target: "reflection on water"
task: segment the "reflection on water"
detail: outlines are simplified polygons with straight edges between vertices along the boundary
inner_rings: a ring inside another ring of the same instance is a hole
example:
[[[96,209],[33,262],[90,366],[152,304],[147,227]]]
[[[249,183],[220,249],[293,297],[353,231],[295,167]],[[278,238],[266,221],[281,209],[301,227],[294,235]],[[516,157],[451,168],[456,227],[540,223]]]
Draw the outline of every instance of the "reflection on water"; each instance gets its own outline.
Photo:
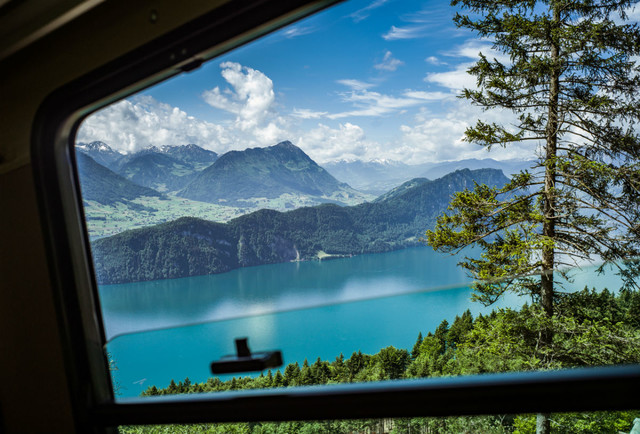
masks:
[[[499,307],[518,307],[528,300],[508,294],[489,308],[470,302],[470,289],[462,284],[442,291],[432,289],[465,281],[464,273],[456,266],[456,258],[437,255],[427,247],[323,262],[290,263],[247,268],[220,275],[102,287],[101,293],[106,325],[109,335],[170,326],[175,328],[124,335],[114,338],[106,347],[118,366],[113,378],[121,385],[122,397],[137,396],[150,385],[166,387],[171,379],[203,382],[209,377],[209,362],[235,352],[233,340],[246,335],[253,351],[279,349],[283,351],[284,363],[314,359],[332,360],[342,352],[347,358],[354,350],[372,354],[390,345],[400,348],[411,348],[419,332],[433,331],[444,318],[450,322],[468,308],[474,316]],[[611,274],[599,276],[589,269],[575,274],[573,283],[567,285],[567,290],[579,290],[586,286],[599,288],[619,288],[619,281]],[[206,322],[191,326],[174,326]]]
[[[429,248],[414,248],[383,254],[372,254],[321,262],[316,261],[276,264],[238,269],[223,274],[157,281],[101,286],[100,293],[108,339],[123,333],[240,317],[372,298],[466,284],[470,281],[457,266],[457,258],[435,253]]]

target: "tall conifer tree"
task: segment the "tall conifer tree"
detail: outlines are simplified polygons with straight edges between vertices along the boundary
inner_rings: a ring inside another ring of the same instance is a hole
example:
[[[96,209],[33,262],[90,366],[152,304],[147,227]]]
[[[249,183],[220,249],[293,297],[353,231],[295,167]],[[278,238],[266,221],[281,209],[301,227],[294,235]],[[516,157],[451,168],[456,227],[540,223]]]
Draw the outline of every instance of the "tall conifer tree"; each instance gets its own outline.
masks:
[[[508,125],[480,121],[466,130],[466,140],[486,147],[530,144],[540,158],[534,168],[516,175],[503,189],[476,185],[473,191],[463,191],[453,196],[448,212],[440,217],[434,230],[427,232],[427,240],[436,250],[455,253],[468,246],[475,246],[479,256],[466,258],[461,263],[479,283],[475,285],[475,298],[489,305],[508,291],[533,295],[549,318],[554,315],[554,299],[560,288],[558,280],[564,268],[595,259],[617,266],[625,286],[637,286],[635,280],[640,273],[640,263],[632,260],[640,255],[640,69],[637,62],[640,51],[640,30],[637,23],[629,23],[627,13],[638,1],[623,0],[453,0],[451,5],[461,7],[466,14],[457,13],[454,19],[457,26],[472,30],[480,37],[492,41],[494,49],[510,60],[503,62],[480,54],[477,63],[468,72],[477,78],[477,89],[464,89],[462,96],[483,109],[501,109],[514,113],[517,121]],[[549,432],[548,418],[540,417],[539,432]]]

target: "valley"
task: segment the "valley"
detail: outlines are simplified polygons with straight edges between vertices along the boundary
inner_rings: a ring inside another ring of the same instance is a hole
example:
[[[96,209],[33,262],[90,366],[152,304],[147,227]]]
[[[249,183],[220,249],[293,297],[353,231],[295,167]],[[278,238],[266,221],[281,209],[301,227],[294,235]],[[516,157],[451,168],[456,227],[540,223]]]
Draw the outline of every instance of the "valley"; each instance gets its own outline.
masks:
[[[85,201],[85,215],[89,237],[94,240],[113,235],[132,229],[138,229],[175,220],[186,215],[212,221],[225,222],[242,215],[246,212],[244,208],[232,207],[190,200],[169,195],[161,199],[157,197],[143,196],[138,197],[125,203],[119,202],[107,205],[94,201]]]
[[[106,284],[165,279],[220,273],[243,267],[313,259],[327,259],[369,253],[387,252],[421,244],[420,239],[447,207],[452,194],[479,183],[499,188],[510,180],[498,169],[459,169],[433,180],[426,177],[417,177],[395,184],[378,196],[361,192],[333,176],[292,143],[285,141],[269,147],[232,151],[220,156],[195,145],[151,147],[132,154],[120,154],[101,142],[77,145],[77,158],[87,225],[95,261],[96,276],[100,284]],[[381,181],[400,180],[427,167],[378,162],[352,166],[345,162],[341,167],[355,173],[358,166],[361,182],[366,174]],[[478,166],[485,160],[473,160],[458,164]]]
[[[94,256],[96,276],[100,283],[106,284],[175,278],[227,272],[236,268],[318,258],[318,254],[341,255],[388,252],[419,244],[424,231],[434,226],[436,218],[447,208],[451,194],[479,183],[499,187],[509,181],[500,171],[493,169],[481,169],[473,171],[465,169],[447,175],[435,181],[410,182],[378,201],[351,206],[328,204],[300,208],[286,212],[264,209],[246,214],[224,223],[188,217],[155,226],[125,232],[95,241],[92,246]]]
[[[282,211],[328,203],[344,206],[354,205],[375,199],[374,195],[360,192],[337,180],[300,150],[288,141],[271,147],[233,151],[218,158],[217,154],[194,145],[150,147],[131,154],[121,154],[102,142],[77,144],[77,159],[89,236],[94,240],[129,230],[167,222],[185,216],[190,216],[218,222],[226,222],[236,217],[262,209],[272,209]]]
[[[178,146],[149,147],[131,154],[122,154],[103,142],[96,141],[88,143],[77,143],[76,148],[88,232],[91,239],[95,240],[125,231],[168,222],[184,216],[189,216],[217,222],[226,222],[239,216],[263,209],[285,211],[327,203],[343,206],[351,206],[377,200],[414,178],[435,179],[458,169],[499,168],[508,176],[519,170],[531,166],[531,161],[462,160],[458,162],[409,165],[395,161],[339,161],[318,165],[290,142],[284,142],[268,148],[257,148],[233,152],[222,156],[193,144]],[[266,165],[263,157],[270,152],[281,155]],[[215,169],[211,166],[218,160],[223,160]],[[246,183],[243,195],[237,191]]]

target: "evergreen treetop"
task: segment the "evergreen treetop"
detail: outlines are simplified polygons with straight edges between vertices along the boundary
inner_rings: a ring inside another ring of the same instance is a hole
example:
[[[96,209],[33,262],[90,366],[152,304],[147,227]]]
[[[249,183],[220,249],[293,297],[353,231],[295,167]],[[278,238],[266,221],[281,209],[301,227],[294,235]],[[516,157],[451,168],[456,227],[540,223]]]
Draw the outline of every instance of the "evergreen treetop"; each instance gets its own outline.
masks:
[[[539,158],[536,166],[517,175],[502,189],[481,185],[454,195],[447,212],[439,218],[435,230],[427,232],[428,242],[439,251],[456,252],[468,246],[480,247],[480,257],[467,258],[461,263],[479,283],[475,286],[477,299],[489,305],[509,290],[531,295],[539,301],[549,316],[553,315],[554,295],[559,290],[557,277],[565,269],[586,260],[599,260],[617,266],[626,287],[634,285],[640,266],[633,258],[640,256],[640,139],[637,128],[640,117],[640,70],[634,56],[640,55],[640,30],[637,23],[627,23],[627,12],[637,1],[591,0],[499,1],[455,0],[451,3],[470,13],[455,15],[456,24],[492,41],[493,49],[505,56],[502,61],[480,54],[477,63],[468,70],[477,79],[477,88],[464,90],[461,96],[484,109],[499,109],[512,112],[517,120],[509,125],[480,121],[466,130],[466,140],[490,149],[494,146],[530,145]]]

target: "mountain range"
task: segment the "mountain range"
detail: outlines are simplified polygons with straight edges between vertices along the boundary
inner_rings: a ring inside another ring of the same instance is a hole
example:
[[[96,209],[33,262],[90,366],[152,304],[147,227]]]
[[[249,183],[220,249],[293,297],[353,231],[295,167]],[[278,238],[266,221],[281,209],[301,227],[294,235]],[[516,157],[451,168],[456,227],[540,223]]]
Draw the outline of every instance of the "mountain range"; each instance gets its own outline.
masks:
[[[212,164],[219,157],[215,152],[207,150],[193,144],[181,146],[166,146],[158,147],[152,146],[131,154],[122,154],[114,150],[106,144],[99,142],[81,143],[76,144],[76,150],[90,157],[100,164],[108,168],[136,184],[154,189],[161,192],[177,191],[185,186],[194,179],[198,172]]]
[[[288,140],[267,148],[250,148],[243,151],[231,151],[219,156],[194,144],[179,146],[152,146],[131,154],[123,154],[114,150],[105,143],[97,141],[89,143],[78,143],[76,148],[79,152],[89,156],[97,162],[136,184],[176,196],[209,203],[240,207],[250,210],[265,207],[282,210],[322,203],[331,203],[351,205],[371,200],[414,178],[436,179],[456,170],[465,169],[493,168],[501,170],[508,176],[532,166],[534,161],[478,159],[411,165],[396,161],[381,159],[366,162],[358,160],[329,162],[321,167]]]
[[[194,144],[189,144],[182,146],[164,146],[157,148],[160,152],[168,155],[184,163],[192,165],[198,171],[202,170],[214,163],[219,157],[217,153],[200,147]]]
[[[411,165],[397,161],[381,159],[366,162],[359,160],[341,160],[323,164],[324,168],[335,177],[358,190],[376,195],[380,195],[400,185],[405,182],[418,177],[431,179],[435,179],[460,169],[472,169],[490,168],[502,170],[507,177],[531,167],[536,161],[520,160],[507,160],[499,161],[487,158],[488,159],[471,159],[433,163],[426,163]]]
[[[415,180],[375,202],[351,206],[338,206],[331,204],[300,208],[286,212],[264,209],[241,216],[226,223],[219,223],[187,217],[163,224],[125,232],[95,241],[92,245],[97,279],[102,284],[173,278],[225,272],[239,267],[315,258],[327,255],[348,255],[389,251],[416,244],[426,229],[433,227],[435,220],[446,208],[453,193],[473,186],[475,182],[499,186],[509,181],[501,171],[492,169],[469,170],[465,168],[433,181]]]
[[[250,148],[243,151],[231,151],[223,155],[214,163],[203,171],[177,195],[194,200],[213,203],[223,202],[230,205],[243,205],[249,198],[261,198],[274,199],[286,194],[315,197],[318,202],[329,202],[340,203],[342,199],[364,199],[363,195],[346,184],[340,182],[321,167],[299,148],[287,140],[274,146],[263,148]]]
[[[475,169],[488,168],[501,170],[508,178],[523,170],[531,170],[537,162],[536,160],[496,160],[489,158],[484,159],[469,159],[436,163],[429,163],[430,166],[422,176],[432,179],[438,178],[446,174],[457,170],[466,169]]]
[[[126,155],[114,150],[110,146],[103,142],[99,141],[93,141],[95,142],[86,143],[80,142],[76,144],[75,148],[77,153],[81,153],[90,157],[99,164],[113,170],[116,163]]]
[[[335,177],[348,184],[356,189],[376,195],[376,196],[386,192],[408,180],[417,177],[422,177],[428,168],[421,165],[412,166],[401,162],[390,160],[375,160],[366,162],[359,160],[341,160],[323,164],[324,168]]]
[[[90,201],[94,201],[104,205],[113,205],[119,202],[125,204],[134,199],[141,197],[153,197],[162,198],[164,195],[153,189],[141,186],[121,176],[109,169],[98,163],[92,158],[84,153],[78,152],[76,156],[78,171],[81,182],[82,197],[84,202]]]
[[[215,153],[194,145],[157,147],[153,146],[131,154],[121,154],[102,142],[80,143],[76,146],[79,155],[84,155],[137,185],[154,189],[158,192],[197,201],[255,210],[263,207],[283,209],[326,203],[350,205],[373,199],[371,195],[364,194],[337,180],[292,143],[285,141],[273,146],[264,148],[250,148],[243,151],[230,151],[220,157]]]

